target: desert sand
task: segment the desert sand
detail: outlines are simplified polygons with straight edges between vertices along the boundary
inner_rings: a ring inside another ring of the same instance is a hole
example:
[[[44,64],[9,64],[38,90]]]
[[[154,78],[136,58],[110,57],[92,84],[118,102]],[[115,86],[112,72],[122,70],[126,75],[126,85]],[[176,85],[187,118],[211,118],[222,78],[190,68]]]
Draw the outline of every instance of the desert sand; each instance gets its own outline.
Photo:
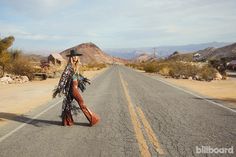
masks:
[[[158,74],[148,73],[145,74],[149,74],[148,75],[160,77],[166,81],[172,84],[182,88],[193,92],[201,95],[209,99],[209,100],[218,101],[218,100],[226,103],[224,105],[230,108],[235,109],[236,109],[236,78],[234,77],[228,77],[227,80],[214,80],[210,82],[204,81],[198,81],[194,80],[182,79],[166,78]],[[146,72],[142,70],[135,70],[142,73],[144,73]]]
[[[1,117],[1,113],[9,113],[15,115],[20,115],[28,112],[39,106],[49,102],[52,98],[52,92],[56,85],[58,84],[59,78],[55,78],[57,79],[49,79],[42,81],[34,81],[22,84],[0,84],[0,98],[1,96],[0,105],[0,115]],[[100,70],[94,71],[86,71],[82,74],[87,78],[91,79],[97,75],[107,69],[105,68]],[[6,124],[7,120],[0,117],[0,125]]]
[[[189,90],[200,94],[207,97],[208,98],[214,100],[219,100],[227,103],[226,105],[231,108],[236,108],[236,78],[229,78],[226,80],[214,80],[210,82],[202,81],[191,80],[183,79],[176,79],[168,78],[164,80],[167,81],[173,84],[184,88]]]

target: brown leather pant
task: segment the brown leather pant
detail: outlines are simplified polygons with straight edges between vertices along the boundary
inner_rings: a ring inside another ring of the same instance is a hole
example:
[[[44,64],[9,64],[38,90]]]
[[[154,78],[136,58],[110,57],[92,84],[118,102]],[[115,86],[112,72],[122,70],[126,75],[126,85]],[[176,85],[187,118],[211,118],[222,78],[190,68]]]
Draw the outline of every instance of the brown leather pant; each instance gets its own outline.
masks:
[[[100,120],[99,116],[89,110],[85,104],[83,99],[80,93],[79,92],[78,85],[78,81],[73,81],[73,86],[72,90],[73,94],[74,97],[81,109],[84,114],[90,123],[90,126],[92,126],[96,124]]]

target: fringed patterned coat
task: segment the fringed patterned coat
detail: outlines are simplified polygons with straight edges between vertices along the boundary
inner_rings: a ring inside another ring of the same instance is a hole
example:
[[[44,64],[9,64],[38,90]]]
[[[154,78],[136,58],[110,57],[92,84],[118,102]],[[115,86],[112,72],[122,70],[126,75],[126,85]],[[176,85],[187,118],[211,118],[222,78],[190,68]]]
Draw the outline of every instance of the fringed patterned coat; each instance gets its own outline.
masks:
[[[55,98],[58,94],[59,96],[64,95],[64,97],[62,107],[62,117],[64,112],[65,114],[65,111],[70,112],[72,111],[75,114],[77,114],[79,110],[80,109],[76,106],[72,104],[73,99],[74,99],[72,91],[73,79],[73,75],[75,74],[71,63],[68,63],[64,70],[62,74],[59,82],[57,87],[54,90],[53,94],[53,98]],[[78,85],[79,89],[83,92],[86,88],[86,83],[90,84],[90,80],[84,77],[80,74],[79,75],[78,81],[79,81]]]

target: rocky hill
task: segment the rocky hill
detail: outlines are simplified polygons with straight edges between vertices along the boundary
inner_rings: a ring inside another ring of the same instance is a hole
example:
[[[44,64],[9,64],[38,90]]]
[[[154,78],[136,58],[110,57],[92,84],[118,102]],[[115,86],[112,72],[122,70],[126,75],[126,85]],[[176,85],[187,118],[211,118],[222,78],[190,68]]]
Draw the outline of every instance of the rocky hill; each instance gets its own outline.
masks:
[[[107,49],[104,51],[113,56],[117,56],[122,58],[131,59],[135,57],[140,54],[144,53],[152,54],[154,50],[153,48],[155,47],[157,51],[157,56],[160,58],[165,58],[172,54],[173,52],[178,51],[182,53],[186,53],[193,52],[204,49],[210,47],[219,48],[230,44],[232,43],[220,42],[210,42],[208,43],[193,44],[183,45],[177,45],[161,46],[145,47],[129,48],[111,49]]]
[[[138,56],[133,58],[131,61],[134,62],[141,62],[152,61],[157,59],[153,54],[143,53],[139,55]]]
[[[41,60],[45,60],[48,58],[46,57],[41,55],[35,54],[30,54],[22,53],[22,56],[30,61],[35,62],[40,62]]]
[[[202,50],[195,52],[200,54],[202,59],[205,60],[220,60],[222,58],[226,58],[224,59],[231,60],[236,59],[236,43],[222,47],[218,48],[207,48],[203,50]]]
[[[111,63],[109,64],[116,62],[121,63],[125,63],[126,61],[126,60],[114,57],[111,56],[103,52],[99,47],[94,44],[90,42],[91,43],[83,43],[79,45],[75,46],[65,50],[60,53],[63,57],[63,58],[67,59],[66,55],[70,52],[71,49],[74,49],[83,54],[80,58],[82,64],[95,63]]]

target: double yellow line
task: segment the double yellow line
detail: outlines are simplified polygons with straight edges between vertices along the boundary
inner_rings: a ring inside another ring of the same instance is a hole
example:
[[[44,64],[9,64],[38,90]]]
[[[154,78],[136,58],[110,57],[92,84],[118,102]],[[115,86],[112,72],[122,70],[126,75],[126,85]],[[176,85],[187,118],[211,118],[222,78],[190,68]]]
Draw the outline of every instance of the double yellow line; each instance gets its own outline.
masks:
[[[139,122],[137,114],[136,114],[134,105],[132,103],[131,99],[129,95],[128,90],[122,77],[119,70],[119,74],[124,92],[125,96],[127,100],[128,107],[131,119],[131,121],[133,125],[136,137],[139,147],[140,153],[141,151],[141,156],[146,157],[151,157],[151,154],[149,150],[145,139],[142,131],[142,127],[140,122]],[[137,112],[141,120],[145,130],[148,136],[148,138],[151,142],[153,144],[154,148],[160,155],[163,154],[164,154],[164,152],[161,147],[159,143],[157,138],[156,138],[155,134],[147,120],[143,112],[140,107],[137,107]]]

